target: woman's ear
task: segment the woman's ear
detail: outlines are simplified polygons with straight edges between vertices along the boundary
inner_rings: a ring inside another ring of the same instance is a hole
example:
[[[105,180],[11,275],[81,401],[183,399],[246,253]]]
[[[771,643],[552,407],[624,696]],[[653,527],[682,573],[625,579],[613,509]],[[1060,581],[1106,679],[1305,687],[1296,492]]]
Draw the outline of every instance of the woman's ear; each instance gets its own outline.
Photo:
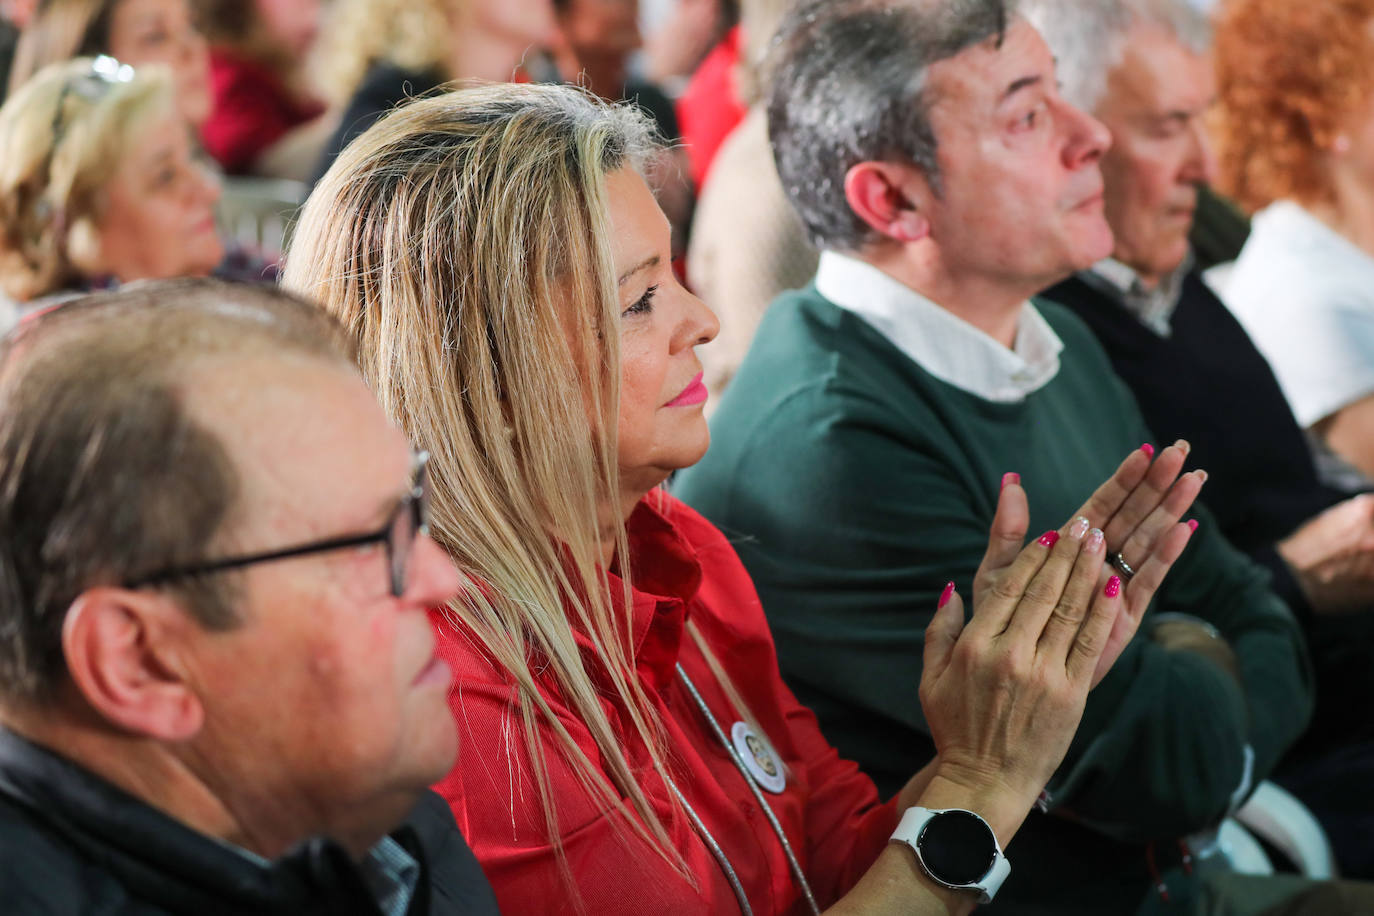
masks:
[[[850,168],[845,177],[844,187],[846,199],[852,211],[867,225],[884,237],[900,243],[918,242],[931,234],[926,212],[927,204],[931,196],[928,183],[914,167],[879,161],[864,161]]]
[[[77,219],[67,228],[65,242],[68,260],[83,274],[89,277],[98,277],[111,272],[103,260],[100,233],[93,219],[88,216]]]
[[[108,722],[128,732],[164,741],[185,741],[199,732],[205,715],[201,701],[179,669],[175,632],[187,623],[184,610],[162,595],[113,587],[96,587],[83,592],[68,609],[62,628],[62,646],[69,675],[89,705]]]

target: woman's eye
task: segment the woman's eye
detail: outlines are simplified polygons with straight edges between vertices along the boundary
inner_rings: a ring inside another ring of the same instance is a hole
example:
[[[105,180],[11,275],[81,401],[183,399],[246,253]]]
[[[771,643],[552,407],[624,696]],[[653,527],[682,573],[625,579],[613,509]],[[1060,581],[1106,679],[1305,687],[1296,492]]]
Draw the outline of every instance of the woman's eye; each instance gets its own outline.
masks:
[[[648,313],[652,311],[652,301],[656,292],[659,287],[656,285],[649,287],[639,299],[622,313],[623,315],[642,314]]]

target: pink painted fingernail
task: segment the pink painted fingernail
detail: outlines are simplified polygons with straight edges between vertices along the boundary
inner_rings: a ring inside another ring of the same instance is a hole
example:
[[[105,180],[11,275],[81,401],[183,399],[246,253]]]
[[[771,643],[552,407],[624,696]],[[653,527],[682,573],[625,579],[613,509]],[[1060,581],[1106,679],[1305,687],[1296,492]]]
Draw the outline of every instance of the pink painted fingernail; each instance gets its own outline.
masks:
[[[941,609],[947,605],[955,590],[955,583],[951,581],[947,584],[942,592],[937,605],[937,609]]]
[[[1001,481],[1001,489],[1005,489],[1009,485],[1020,485],[1020,474],[1013,472],[1009,472],[1004,474]]]
[[[1151,443],[1145,443],[1140,446],[1140,448],[1150,459],[1154,458],[1155,450]]]
[[[1120,594],[1121,588],[1121,581],[1120,576],[1112,575],[1109,579],[1105,587],[1104,592],[1105,596],[1109,598],[1115,598]]]
[[[1195,532],[1199,526],[1199,522],[1195,519],[1191,519],[1187,521],[1187,525],[1191,531]]]
[[[1037,542],[1048,548],[1052,548],[1060,538],[1059,532],[1051,530],[1042,535]]]

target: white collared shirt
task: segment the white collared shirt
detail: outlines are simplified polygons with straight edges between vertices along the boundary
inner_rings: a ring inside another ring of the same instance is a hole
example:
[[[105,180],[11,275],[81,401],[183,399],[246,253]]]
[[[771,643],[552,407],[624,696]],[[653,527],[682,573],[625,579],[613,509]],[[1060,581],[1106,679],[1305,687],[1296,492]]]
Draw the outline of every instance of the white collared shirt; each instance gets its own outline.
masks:
[[[1163,338],[1171,337],[1171,319],[1179,304],[1184,280],[1194,263],[1191,251],[1177,269],[1164,277],[1154,288],[1145,287],[1135,269],[1111,257],[1101,260],[1079,276],[1091,284],[1102,286],[1122,302],[1125,308],[1147,328]]]
[[[1017,403],[1052,380],[1060,369],[1059,354],[1064,345],[1029,300],[1022,306],[1014,347],[1009,349],[994,338],[873,266],[849,256],[829,251],[822,253],[815,282],[818,292],[830,301],[864,319],[911,359],[938,379],[991,402]]]

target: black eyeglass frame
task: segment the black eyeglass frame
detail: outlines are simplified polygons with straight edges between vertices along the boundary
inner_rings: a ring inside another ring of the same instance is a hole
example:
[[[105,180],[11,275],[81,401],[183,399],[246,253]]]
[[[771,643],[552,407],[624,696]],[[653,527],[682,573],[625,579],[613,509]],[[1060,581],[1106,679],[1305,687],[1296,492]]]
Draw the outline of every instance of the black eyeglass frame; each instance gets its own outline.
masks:
[[[248,566],[379,543],[386,545],[391,595],[398,598],[405,593],[409,557],[418,538],[429,534],[429,490],[427,472],[428,452],[420,451],[414,454],[411,487],[401,499],[382,527],[374,531],[319,540],[272,550],[236,556],[200,563],[166,567],[138,577],[125,583],[126,588],[137,589],[181,579],[216,573]],[[402,548],[393,542],[397,523],[405,512],[411,513],[412,525],[409,542]]]

